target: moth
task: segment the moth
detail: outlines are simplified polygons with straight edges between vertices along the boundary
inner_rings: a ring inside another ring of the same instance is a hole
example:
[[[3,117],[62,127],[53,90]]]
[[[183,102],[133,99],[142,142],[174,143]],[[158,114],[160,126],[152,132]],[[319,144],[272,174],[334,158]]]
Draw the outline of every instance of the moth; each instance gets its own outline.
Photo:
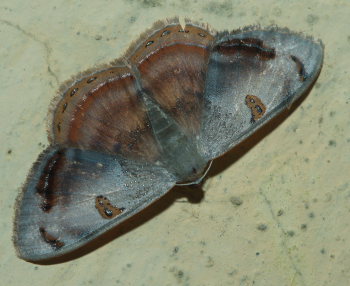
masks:
[[[188,21],[181,26],[177,18],[157,23],[130,46],[124,56],[108,65],[85,72],[80,79],[71,81],[62,87],[53,110],[49,134],[50,146],[41,154],[31,170],[17,200],[14,227],[14,243],[19,257],[25,260],[32,261],[51,259],[73,251],[142,210],[161,197],[177,184],[198,184],[204,177],[212,160],[224,154],[290,105],[310,88],[320,72],[323,60],[323,46],[320,42],[285,29],[275,28],[248,27],[230,32],[216,32],[204,25]]]

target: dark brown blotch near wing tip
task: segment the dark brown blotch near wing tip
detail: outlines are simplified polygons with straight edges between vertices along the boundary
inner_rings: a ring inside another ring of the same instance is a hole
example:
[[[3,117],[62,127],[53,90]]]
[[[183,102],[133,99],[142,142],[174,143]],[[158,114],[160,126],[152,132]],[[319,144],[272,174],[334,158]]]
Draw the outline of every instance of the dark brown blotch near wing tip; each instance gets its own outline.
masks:
[[[245,38],[241,39],[232,39],[222,42],[218,44],[214,47],[214,51],[218,52],[225,55],[232,55],[239,52],[251,57],[259,56],[260,60],[270,60],[275,58],[276,54],[274,48],[270,48],[264,45],[263,41],[258,39],[252,38]]]
[[[253,123],[259,119],[262,118],[266,111],[266,108],[262,101],[257,96],[251,95],[247,95],[245,101],[246,105],[250,108],[252,116],[251,121]]]
[[[47,162],[44,168],[36,186],[36,190],[37,194],[39,194],[42,199],[41,208],[44,212],[49,212],[53,206],[57,204],[57,197],[54,192],[55,178],[55,173],[59,167],[62,162],[63,158],[63,151],[57,151]]]
[[[122,213],[124,210],[124,208],[120,208],[113,206],[107,198],[101,195],[100,195],[96,197],[95,202],[95,206],[98,211],[103,218],[107,219],[111,219]]]
[[[304,81],[305,81],[307,77],[304,66],[300,59],[297,57],[293,55],[290,55],[291,59],[295,62],[297,69],[298,74],[299,76],[299,80],[303,82]]]
[[[60,249],[61,248],[65,245],[64,242],[60,241],[60,240],[49,233],[48,233],[44,227],[40,227],[39,230],[42,237],[44,241],[50,245],[50,246],[56,250]]]

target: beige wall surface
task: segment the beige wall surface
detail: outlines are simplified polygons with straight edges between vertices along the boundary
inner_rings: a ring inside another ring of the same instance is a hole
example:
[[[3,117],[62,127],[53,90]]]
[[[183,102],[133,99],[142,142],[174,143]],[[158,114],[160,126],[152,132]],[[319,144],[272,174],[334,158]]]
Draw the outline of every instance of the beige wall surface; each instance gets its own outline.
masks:
[[[0,204],[0,285],[216,285],[309,286],[350,285],[350,96],[350,29],[350,1],[239,1],[138,0],[102,1],[35,1],[3,0],[0,4],[0,115],[0,179],[1,183]],[[15,199],[33,162],[48,143],[46,135],[46,116],[49,105],[61,83],[78,73],[99,64],[107,63],[120,56],[132,41],[155,21],[176,15],[208,23],[216,30],[233,29],[253,24],[281,26],[321,39],[325,46],[325,56],[323,68],[317,83],[299,107],[276,127],[247,141],[236,150],[215,161],[212,172],[203,187],[204,193],[194,190],[175,188],[166,196],[127,224],[102,238],[94,245],[69,261],[47,265],[27,263],[17,258],[11,239]]]

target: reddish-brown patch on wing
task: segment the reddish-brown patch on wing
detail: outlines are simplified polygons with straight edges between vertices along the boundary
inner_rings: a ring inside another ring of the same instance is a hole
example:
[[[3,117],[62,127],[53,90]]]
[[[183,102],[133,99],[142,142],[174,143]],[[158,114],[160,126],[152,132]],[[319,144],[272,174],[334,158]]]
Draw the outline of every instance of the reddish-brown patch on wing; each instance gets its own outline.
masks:
[[[114,206],[110,203],[109,199],[101,195],[100,195],[96,197],[95,202],[95,206],[97,210],[102,217],[106,219],[111,219],[117,216],[123,212],[124,210],[124,208],[119,208],[115,206]]]
[[[210,49],[211,44],[214,38],[209,31],[193,25],[189,24],[182,28],[181,25],[175,23],[161,28],[150,34],[148,38],[140,41],[127,55],[128,61],[138,69],[140,74],[142,88],[166,111],[175,118],[180,125],[184,127],[184,131],[193,135],[199,131],[203,96]]]
[[[266,107],[259,97],[252,95],[247,95],[245,99],[245,102],[248,107],[251,111],[252,116],[251,121],[252,122],[254,122],[261,118],[262,118],[266,111]]]
[[[146,110],[137,90],[135,78],[127,67],[116,67],[96,73],[81,80],[68,89],[59,103],[55,111],[52,129],[54,135],[53,142],[66,146],[105,152],[116,154],[120,154],[126,157],[142,159],[153,161],[158,157],[158,146],[153,135],[148,119]]]
[[[47,231],[44,227],[40,227],[39,230],[40,233],[43,240],[48,244],[54,249],[57,250],[61,248],[66,244],[63,242],[58,238],[47,232]]]

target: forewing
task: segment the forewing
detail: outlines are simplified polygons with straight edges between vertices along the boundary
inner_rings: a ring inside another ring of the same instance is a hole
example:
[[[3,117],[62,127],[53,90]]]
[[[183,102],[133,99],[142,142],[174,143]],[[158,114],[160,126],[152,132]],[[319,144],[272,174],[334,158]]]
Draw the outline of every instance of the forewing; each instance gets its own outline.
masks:
[[[268,30],[248,30],[233,34],[219,34],[213,46],[209,62],[204,99],[204,107],[199,144],[208,159],[212,159],[221,155],[240,142],[298,98],[315,80],[321,68],[323,59],[323,48],[321,44],[297,34],[292,34],[285,30],[272,29]]]
[[[14,231],[14,241],[19,256],[26,260],[33,261],[53,258],[74,250],[143,209],[166,193],[175,183],[175,179],[164,169],[153,165],[122,159],[100,153],[75,149],[56,149],[50,147],[40,155],[39,159],[34,165],[21,194],[18,199],[16,213]]]

